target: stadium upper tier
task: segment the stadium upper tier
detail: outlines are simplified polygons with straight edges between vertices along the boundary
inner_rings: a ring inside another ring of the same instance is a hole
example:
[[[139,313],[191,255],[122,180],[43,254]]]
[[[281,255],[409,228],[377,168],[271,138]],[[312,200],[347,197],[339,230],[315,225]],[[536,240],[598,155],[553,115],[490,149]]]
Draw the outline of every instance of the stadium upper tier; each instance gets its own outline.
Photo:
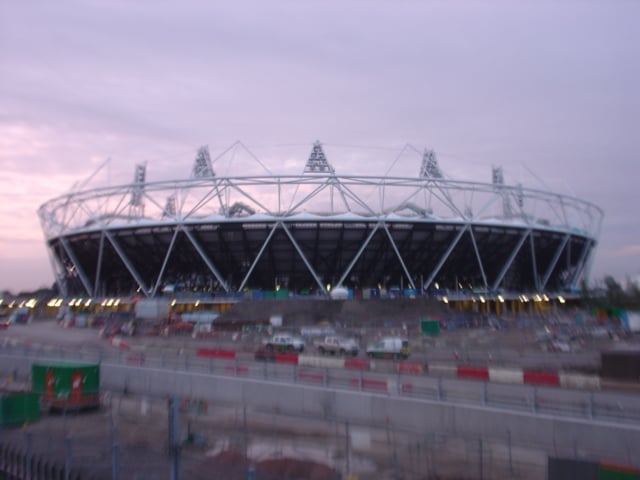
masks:
[[[137,165],[133,183],[71,192],[44,203],[38,211],[58,283],[65,294],[80,293],[96,296],[137,292],[155,296],[169,285],[191,291],[239,291],[255,289],[326,292],[333,286],[360,288],[397,286],[425,290],[437,284],[440,289],[527,292],[556,292],[575,287],[584,274],[595,249],[603,217],[600,207],[574,197],[541,190],[503,184],[501,170],[495,170],[492,184],[443,178],[431,153],[425,153],[420,177],[337,175],[317,143],[302,175],[215,176],[208,157],[201,148],[190,179],[146,182],[145,166]]]

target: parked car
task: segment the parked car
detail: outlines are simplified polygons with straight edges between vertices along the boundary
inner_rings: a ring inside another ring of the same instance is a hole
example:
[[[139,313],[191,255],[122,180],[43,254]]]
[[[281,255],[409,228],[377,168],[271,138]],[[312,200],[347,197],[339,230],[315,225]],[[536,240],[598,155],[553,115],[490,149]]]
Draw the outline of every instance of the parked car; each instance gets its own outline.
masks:
[[[305,348],[305,343],[303,339],[289,334],[275,334],[270,338],[264,341],[266,349],[281,351],[294,351],[303,352]]]
[[[345,355],[357,356],[359,351],[359,347],[355,339],[341,336],[327,336],[322,339],[314,343],[317,350],[320,354]]]
[[[382,358],[405,359],[409,357],[409,344],[408,340],[400,337],[385,337],[369,345],[366,350],[367,356],[371,358]]]

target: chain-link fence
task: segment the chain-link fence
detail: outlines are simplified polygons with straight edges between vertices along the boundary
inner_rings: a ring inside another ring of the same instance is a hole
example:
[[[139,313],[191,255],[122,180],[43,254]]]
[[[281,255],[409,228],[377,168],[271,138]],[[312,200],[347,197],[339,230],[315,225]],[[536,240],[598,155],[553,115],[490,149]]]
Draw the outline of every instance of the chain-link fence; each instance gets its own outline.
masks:
[[[384,420],[375,425],[361,425],[330,418],[302,418],[275,411],[260,411],[244,405],[212,403],[204,399],[175,399],[176,422],[171,422],[171,399],[143,397],[106,392],[103,396],[103,407],[94,411],[62,411],[46,414],[36,423],[1,431],[0,443],[29,458],[55,465],[48,474],[30,478],[57,479],[189,479],[253,479],[257,480],[318,479],[461,479],[544,478],[546,469],[546,453],[530,446],[512,444],[508,430],[502,438],[468,437],[431,433],[426,436],[400,430]]]

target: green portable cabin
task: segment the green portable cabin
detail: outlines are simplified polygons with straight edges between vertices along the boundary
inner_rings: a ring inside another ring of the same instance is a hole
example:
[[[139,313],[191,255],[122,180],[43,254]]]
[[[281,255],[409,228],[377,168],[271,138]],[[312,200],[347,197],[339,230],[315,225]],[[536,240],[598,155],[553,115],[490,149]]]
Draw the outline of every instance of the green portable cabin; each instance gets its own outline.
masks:
[[[32,365],[32,391],[40,395],[42,403],[45,407],[64,409],[76,409],[98,407],[100,402],[100,389],[99,364],[69,363],[57,363],[40,363]]]
[[[421,328],[421,333],[425,336],[438,336],[440,332],[440,323],[438,320],[426,319],[422,319],[420,324]]]
[[[14,426],[23,425],[26,423],[32,423],[40,418],[40,400],[38,394],[33,392],[11,392],[0,395],[0,426]]]

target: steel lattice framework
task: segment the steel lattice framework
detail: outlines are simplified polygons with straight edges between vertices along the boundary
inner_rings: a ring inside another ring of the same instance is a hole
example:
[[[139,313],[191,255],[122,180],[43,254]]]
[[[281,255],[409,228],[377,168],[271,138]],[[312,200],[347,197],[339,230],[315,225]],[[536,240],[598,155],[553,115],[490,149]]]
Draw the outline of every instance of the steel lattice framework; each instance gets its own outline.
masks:
[[[490,183],[444,179],[431,152],[425,152],[419,177],[338,175],[327,161],[318,142],[302,175],[215,176],[206,156],[201,150],[191,179],[145,182],[144,166],[137,165],[133,183],[72,192],[46,202],[38,211],[55,275],[63,293],[98,296],[130,294],[137,291],[149,297],[158,294],[168,283],[188,289],[231,292],[249,289],[273,289],[278,286],[295,291],[327,291],[328,285],[362,288],[396,285],[419,290],[438,283],[440,288],[470,287],[488,292],[558,292],[575,287],[587,273],[603,220],[603,210],[586,201],[547,191],[503,184],[502,176]]]

